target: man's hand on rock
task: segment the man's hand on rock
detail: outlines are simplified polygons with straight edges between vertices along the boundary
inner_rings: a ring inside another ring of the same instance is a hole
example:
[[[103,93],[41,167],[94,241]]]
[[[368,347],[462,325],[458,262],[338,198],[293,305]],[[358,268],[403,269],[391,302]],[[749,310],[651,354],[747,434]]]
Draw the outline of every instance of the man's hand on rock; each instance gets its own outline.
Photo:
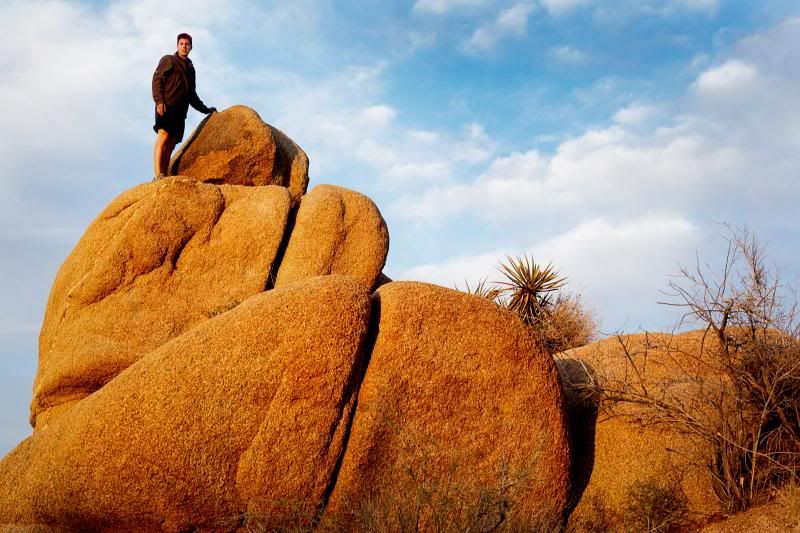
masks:
[[[210,107],[209,109],[208,107],[208,113],[206,114],[209,114],[217,112],[217,109],[214,107]]]
[[[157,103],[156,111],[159,116],[163,116],[166,110],[166,105],[163,103],[159,103],[158,105]]]

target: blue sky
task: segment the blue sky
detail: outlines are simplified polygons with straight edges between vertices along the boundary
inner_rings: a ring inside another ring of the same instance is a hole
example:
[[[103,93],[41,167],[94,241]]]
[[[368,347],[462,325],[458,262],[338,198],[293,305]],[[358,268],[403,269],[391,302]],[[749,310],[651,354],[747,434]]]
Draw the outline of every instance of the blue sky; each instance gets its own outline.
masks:
[[[159,57],[174,50],[174,35],[185,30],[194,36],[199,95],[220,109],[239,103],[249,105],[303,146],[311,160],[311,184],[333,183],[361,191],[374,199],[390,225],[391,246],[386,273],[394,279],[419,279],[449,286],[496,275],[495,264],[507,254],[533,253],[539,261],[553,261],[596,312],[605,332],[667,329],[678,319],[674,310],[657,305],[671,273],[700,257],[713,261],[720,249],[720,222],[748,225],[767,245],[770,257],[791,282],[799,276],[800,122],[800,5],[796,1],[670,0],[471,0],[258,2],[241,0],[74,2],[0,1],[0,100],[4,106],[0,140],[0,454],[28,435],[27,412],[36,361],[36,341],[53,275],[91,220],[116,194],[152,177],[152,106],[149,81]],[[202,117],[191,114],[188,130]]]

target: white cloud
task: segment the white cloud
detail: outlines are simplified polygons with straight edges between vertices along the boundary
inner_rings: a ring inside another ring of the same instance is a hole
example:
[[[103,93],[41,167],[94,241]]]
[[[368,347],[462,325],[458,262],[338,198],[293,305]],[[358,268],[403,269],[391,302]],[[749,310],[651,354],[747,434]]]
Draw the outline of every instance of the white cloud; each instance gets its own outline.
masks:
[[[758,77],[758,73],[755,67],[739,60],[731,60],[718,67],[712,68],[703,72],[695,82],[696,89],[700,92],[714,97],[724,93],[738,92],[743,88],[750,86]]]
[[[531,255],[538,264],[551,263],[569,279],[568,289],[581,293],[589,307],[604,310],[604,327],[608,330],[623,328],[630,330],[639,327],[641,318],[629,317],[632,310],[646,308],[652,310],[649,319],[661,314],[666,324],[675,317],[669,310],[655,307],[662,289],[666,289],[667,275],[677,272],[679,261],[690,262],[695,251],[704,242],[707,232],[679,215],[661,215],[651,214],[620,221],[598,218],[587,220],[554,237],[531,243],[517,249],[497,248],[470,255],[459,255],[435,262],[413,266],[400,273],[397,279],[415,279],[450,287],[464,288],[467,282],[472,286],[484,279],[493,282],[503,279],[496,266],[508,256]]]
[[[540,151],[533,140],[528,150],[499,154],[476,172],[454,166],[452,183],[437,183],[418,193],[408,191],[391,206],[391,213],[417,221],[419,227],[444,231],[453,226],[490,227],[502,246],[487,245],[476,254],[451,253],[406,269],[401,277],[419,278],[449,286],[496,277],[495,264],[507,254],[531,253],[542,262],[552,259],[602,313],[606,329],[668,326],[677,318],[671,310],[656,305],[670,273],[675,273],[679,263],[693,265],[695,250],[708,250],[719,232],[713,220],[750,225],[757,233],[776,236],[778,252],[792,261],[799,228],[796,215],[800,188],[797,172],[800,161],[800,61],[790,51],[800,46],[800,19],[792,19],[771,30],[742,41],[728,59],[703,67],[683,95],[673,101],[654,103],[635,102],[619,109],[608,126],[592,128],[561,141],[552,154]],[[534,240],[524,235],[526,231],[545,236]]]
[[[702,15],[712,20],[719,12],[719,0],[617,0],[613,2],[605,2],[597,0],[580,1],[580,6],[590,10],[593,20],[597,23],[622,30],[625,26],[636,25],[640,20],[653,18],[662,19],[673,19],[677,17]],[[576,9],[571,6],[574,0],[565,0],[568,8],[551,12],[555,15],[569,14]],[[561,4],[560,0],[554,0],[554,4]]]
[[[456,142],[450,156],[453,160],[469,163],[479,163],[487,161],[491,156],[495,149],[494,143],[486,133],[483,127],[477,123],[472,123],[465,126],[464,139]]]
[[[436,143],[440,138],[440,134],[434,131],[424,130],[411,129],[406,132],[406,134],[410,140],[422,143],[429,144]]]
[[[496,268],[498,261],[515,252],[509,249],[494,249],[480,254],[455,256],[438,263],[429,263],[414,266],[403,271],[397,276],[397,280],[419,280],[452,288],[455,287],[464,288],[467,282],[472,286],[484,279],[494,281],[497,277]]]
[[[473,123],[466,126],[460,137],[447,136],[434,132],[409,129],[399,136],[393,131],[389,131],[383,136],[362,139],[353,151],[357,159],[366,163],[374,170],[382,187],[391,190],[402,188],[425,186],[431,183],[451,183],[454,166],[460,164],[468,166],[485,162],[494,154],[495,146],[479,124]]]
[[[633,126],[644,123],[658,113],[657,107],[636,103],[634,103],[616,112],[613,118],[616,123]]]
[[[482,7],[493,4],[493,0],[417,0],[413,7],[413,11],[423,13],[429,13],[439,15],[460,9]]]
[[[587,58],[587,54],[577,48],[570,46],[558,46],[550,49],[549,53],[552,58],[561,63],[579,63],[584,62]]]
[[[368,106],[358,114],[356,120],[358,125],[371,129],[384,129],[390,126],[392,121],[397,114],[396,110],[389,106],[381,104]]]
[[[517,3],[507,9],[500,11],[495,20],[476,29],[465,44],[466,50],[483,51],[494,48],[499,41],[507,37],[522,37],[527,34],[528,20],[529,16],[536,6],[530,3]]]
[[[591,4],[593,0],[540,0],[541,5],[551,14],[558,16],[566,14],[578,8]]]
[[[616,212],[634,212],[654,208],[727,220],[746,212],[752,217],[769,217],[768,202],[751,203],[752,197],[769,198],[771,202],[785,203],[786,194],[800,198],[800,185],[793,170],[800,166],[800,103],[795,96],[800,90],[800,76],[788,65],[774,65],[761,72],[773,59],[772,50],[791,46],[789,34],[772,32],[773,48],[755,40],[748,41],[747,59],[732,58],[699,74],[679,104],[646,105],[637,102],[617,111],[610,126],[592,129],[561,142],[553,154],[543,154],[536,149],[499,156],[470,180],[462,172],[456,182],[432,187],[419,194],[408,194],[397,200],[397,211],[423,222],[442,224],[467,212],[493,224],[511,220],[531,222],[545,216],[606,216]],[[665,124],[664,117],[675,117]]]
[[[410,47],[410,52],[414,52],[421,49],[433,47],[437,43],[437,38],[436,34],[432,32],[427,33],[423,32],[413,31],[408,34],[408,38]]]

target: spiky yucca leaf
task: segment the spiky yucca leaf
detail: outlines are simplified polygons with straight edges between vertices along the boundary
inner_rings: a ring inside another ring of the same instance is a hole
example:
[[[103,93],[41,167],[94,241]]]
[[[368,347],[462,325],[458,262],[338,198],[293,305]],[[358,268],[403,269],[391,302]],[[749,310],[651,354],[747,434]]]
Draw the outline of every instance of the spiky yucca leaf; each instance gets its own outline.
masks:
[[[488,280],[485,278],[479,281],[474,287],[470,286],[469,282],[465,281],[466,289],[465,287],[465,292],[496,302],[501,294],[501,290],[496,287],[489,285]]]
[[[567,280],[554,269],[551,263],[542,268],[531,258],[524,254],[520,257],[507,256],[506,263],[501,263],[498,269],[505,277],[507,281],[496,282],[501,285],[500,296],[505,297],[504,303],[506,307],[520,315],[525,322],[532,326],[549,305],[551,294],[565,285]]]

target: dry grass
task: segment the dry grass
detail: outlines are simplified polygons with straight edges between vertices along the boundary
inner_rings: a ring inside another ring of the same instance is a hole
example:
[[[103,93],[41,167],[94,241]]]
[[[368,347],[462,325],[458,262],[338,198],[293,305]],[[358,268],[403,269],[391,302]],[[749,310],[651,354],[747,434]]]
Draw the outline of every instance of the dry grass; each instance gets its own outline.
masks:
[[[549,353],[553,354],[586,345],[596,340],[598,327],[595,316],[584,304],[580,296],[568,294],[558,296],[553,304],[541,318],[534,329],[539,342]]]
[[[446,453],[434,439],[420,432],[406,432],[402,438],[396,465],[387,478],[355,501],[348,501],[344,503],[345,512],[339,516],[324,515],[318,527],[325,531],[396,532],[484,532],[527,531],[547,533],[559,531],[563,522],[562,511],[558,509],[551,511],[544,506],[533,515],[522,515],[517,505],[519,495],[541,481],[535,478],[537,456],[531,457],[527,465],[511,469],[504,460],[497,464],[493,476],[477,475],[469,467],[473,462],[467,457],[448,461],[442,476],[442,458]],[[385,420],[386,427],[390,432],[397,429],[393,420]]]
[[[595,494],[588,497],[583,501],[579,512],[573,513],[569,520],[566,531],[568,533],[592,533],[607,532],[618,530],[621,522],[621,517],[617,516],[607,505],[602,494]]]
[[[800,483],[798,480],[794,480],[783,488],[779,493],[777,500],[779,504],[785,508],[788,518],[792,521],[795,526],[800,526]]]

